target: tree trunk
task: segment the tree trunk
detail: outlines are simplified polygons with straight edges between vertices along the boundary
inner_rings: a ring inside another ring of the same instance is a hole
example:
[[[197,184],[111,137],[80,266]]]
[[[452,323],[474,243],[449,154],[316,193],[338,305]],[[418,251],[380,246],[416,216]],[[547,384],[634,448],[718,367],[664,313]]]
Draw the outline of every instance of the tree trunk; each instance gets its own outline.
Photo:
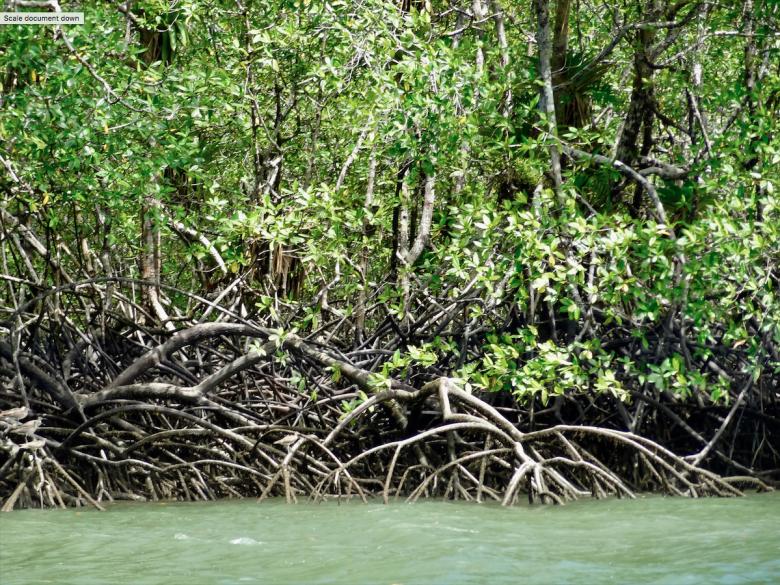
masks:
[[[549,0],[534,0],[534,7],[537,19],[537,39],[539,59],[539,70],[543,85],[541,92],[540,109],[546,120],[549,136],[549,148],[551,163],[551,169],[556,196],[560,202],[562,181],[560,155],[557,143],[557,126],[551,68],[551,57],[552,49],[549,13]]]
[[[490,5],[493,16],[499,48],[501,64],[507,85],[507,88],[502,97],[502,116],[509,119],[512,109],[512,94],[510,72],[510,59],[507,39],[506,35],[504,14],[498,0],[491,0]]]
[[[570,5],[572,0],[559,0],[556,4],[556,10],[551,61],[553,89],[555,94],[555,105],[557,122],[564,126],[568,126],[565,114],[565,106],[572,98],[566,73],[568,44]]]
[[[142,298],[144,307],[162,323],[167,329],[172,330],[174,327],[160,301],[160,280],[161,266],[159,221],[161,204],[156,192],[147,194],[144,198],[141,211],[141,246],[139,264],[141,279],[146,282],[142,285]],[[157,185],[155,180],[152,188],[156,189]]]
[[[654,92],[653,85],[654,70],[650,58],[652,45],[656,37],[656,29],[652,27],[638,29],[636,35],[634,57],[634,76],[630,101],[616,149],[616,159],[632,167],[639,156],[639,138],[643,124],[646,129],[644,142],[647,147],[647,136],[651,130],[653,119]],[[662,16],[662,3],[657,0],[648,0],[647,7],[644,13],[644,19],[651,22],[660,20]]]
[[[363,342],[365,327],[370,252],[371,246],[371,238],[373,234],[372,217],[375,210],[374,203],[374,188],[377,162],[375,146],[371,152],[364,205],[363,228],[363,240],[360,261],[361,288],[358,294],[358,299],[356,309],[355,344],[358,348]]]

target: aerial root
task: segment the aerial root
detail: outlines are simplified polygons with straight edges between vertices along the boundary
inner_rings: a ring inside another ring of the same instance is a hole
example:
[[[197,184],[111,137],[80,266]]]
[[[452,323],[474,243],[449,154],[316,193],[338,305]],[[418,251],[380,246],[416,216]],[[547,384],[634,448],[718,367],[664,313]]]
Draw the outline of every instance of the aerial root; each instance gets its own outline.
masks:
[[[453,380],[441,378],[416,391],[386,392],[377,394],[344,418],[325,440],[326,444],[333,442],[345,428],[375,407],[387,401],[414,402],[434,395],[438,398],[441,414],[441,424],[421,431],[410,437],[384,443],[359,453],[332,470],[328,477],[336,476],[372,457],[379,457],[385,452],[392,452],[382,485],[382,500],[388,502],[393,494],[398,496],[413,468],[419,476],[417,486],[408,491],[407,500],[413,502],[426,495],[441,493],[441,477],[450,474],[443,492],[457,499],[459,493],[469,499],[480,499],[483,492],[507,505],[515,504],[519,491],[524,489],[530,502],[561,504],[584,497],[602,498],[611,495],[630,498],[636,497],[629,478],[610,468],[573,440],[575,436],[584,440],[596,438],[635,453],[644,466],[645,483],[652,482],[656,489],[668,494],[695,497],[706,495],[729,496],[741,495],[735,483],[690,463],[650,440],[627,432],[595,427],[560,425],[532,433],[522,433],[490,405],[457,388]],[[409,466],[396,482],[405,448],[422,443],[435,443],[446,444],[449,461],[436,466]],[[487,468],[496,467],[496,460],[511,468],[511,473],[493,472],[489,486],[485,480]],[[464,440],[463,435],[485,435],[483,448],[478,448],[473,440]],[[462,453],[455,454],[455,437],[460,438]],[[504,446],[488,449],[494,439]]]
[[[291,334],[271,341],[272,332],[249,324],[202,323],[137,350],[147,333],[117,338],[111,360],[101,363],[109,372],[105,378],[84,375],[77,369],[94,367],[83,355],[107,356],[106,341],[74,335],[79,344],[68,352],[64,364],[48,363],[40,356],[20,361],[29,389],[26,396],[36,419],[27,423],[8,419],[0,428],[0,451],[9,454],[0,467],[1,508],[89,505],[101,510],[106,500],[210,500],[226,497],[284,497],[286,501],[381,497],[385,503],[402,497],[411,502],[427,497],[499,502],[511,506],[526,497],[529,502],[561,504],[585,497],[634,497],[638,491],[653,491],[689,497],[741,495],[740,486],[770,489],[759,477],[723,478],[639,435],[595,426],[557,425],[525,433],[485,400],[460,388],[457,381],[443,376],[417,388],[394,380],[378,391],[368,372]],[[2,407],[21,412],[19,396],[1,394]],[[407,414],[423,405],[427,418],[412,425]],[[291,383],[293,374],[318,391],[309,395]],[[286,355],[284,376],[273,361],[279,351]],[[332,385],[332,371],[338,371],[347,385]],[[85,386],[75,392],[62,381],[72,379]],[[18,439],[23,424],[28,430],[25,444]],[[122,359],[132,347],[136,357]]]

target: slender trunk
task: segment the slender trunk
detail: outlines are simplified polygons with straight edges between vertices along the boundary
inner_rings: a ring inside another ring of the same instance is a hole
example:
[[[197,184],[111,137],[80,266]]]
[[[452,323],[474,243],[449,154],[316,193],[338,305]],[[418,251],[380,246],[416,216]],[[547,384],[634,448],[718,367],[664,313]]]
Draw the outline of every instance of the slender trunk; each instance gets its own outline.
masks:
[[[652,45],[656,37],[656,31],[654,27],[639,29],[636,34],[634,56],[634,76],[630,101],[628,109],[616,148],[616,159],[632,167],[639,156],[639,138],[643,124],[646,128],[644,143],[648,146],[648,133],[652,128],[654,99],[653,84],[654,71],[650,58]],[[661,19],[663,13],[661,3],[656,0],[649,0],[643,19],[650,21],[656,21]]]
[[[754,98],[756,74],[755,69],[757,50],[756,46],[754,16],[754,9],[753,0],[745,0],[744,5],[744,33],[746,40],[744,52],[744,82],[747,94],[747,109],[749,117],[753,116],[755,112],[755,103]]]
[[[466,21],[465,15],[462,11],[458,11],[455,26],[456,30],[461,31],[456,34],[452,37],[452,45],[453,49],[457,49],[460,43],[463,33],[461,29],[463,29],[465,25]],[[458,4],[457,0],[452,0],[451,7],[455,8]]]
[[[569,19],[571,0],[558,0],[556,7],[551,62],[553,89],[555,93],[555,105],[557,121],[567,126],[565,112],[565,105],[571,98],[566,72],[569,30]]]
[[[709,4],[699,14],[697,26],[697,37],[696,48],[692,53],[691,74],[692,88],[688,95],[690,103],[691,115],[690,132],[691,144],[695,143],[695,127],[698,123],[708,156],[712,157],[712,145],[709,135],[707,116],[701,105],[703,74],[702,56],[706,37],[706,22],[709,11]]]
[[[634,56],[634,76],[630,101],[615,152],[615,158],[632,168],[641,155],[646,156],[652,148],[652,131],[654,120],[654,107],[655,101],[653,80],[655,71],[652,66],[652,46],[656,38],[656,29],[652,27],[638,29],[636,34]],[[645,20],[652,22],[662,19],[662,3],[657,0],[649,0],[643,15]],[[639,216],[642,200],[642,189],[635,185],[630,211],[633,217]],[[643,139],[640,153],[640,134]]]
[[[485,19],[485,9],[482,0],[473,0],[472,7],[473,19],[479,22]],[[484,53],[481,46],[478,43],[476,55],[476,72],[479,77],[484,72]],[[478,33],[480,40],[482,35]]]
[[[173,329],[168,316],[160,301],[160,276],[161,268],[159,220],[161,204],[156,192],[157,184],[156,179],[151,187],[154,191],[145,195],[142,206],[141,215],[141,250],[139,259],[141,278],[145,283],[142,287],[142,297],[144,306],[153,315],[168,329]]]
[[[556,10],[554,30],[552,63],[554,75],[564,68],[566,64],[566,55],[568,48],[569,24],[569,18],[571,6],[571,0],[558,0],[556,4]]]
[[[91,276],[95,275],[93,259],[94,254],[89,246],[86,235],[82,230],[82,226],[85,225],[81,208],[77,204],[74,208],[74,223],[75,231],[78,242],[78,254],[82,270]]]
[[[405,180],[401,187],[401,200],[398,216],[398,244],[397,251],[400,268],[400,282],[402,291],[404,311],[403,323],[406,330],[410,322],[410,309],[409,305],[411,288],[410,269],[417,260],[429,242],[435,201],[435,173],[425,177],[423,202],[418,225],[415,218],[410,221],[409,209],[413,206],[408,185]],[[415,232],[413,242],[410,236],[413,228]]]
[[[426,176],[424,186],[424,194],[423,205],[420,219],[419,226],[415,226],[416,235],[413,243],[405,259],[405,263],[410,266],[417,260],[429,241],[432,222],[433,211],[435,200],[435,174]]]
[[[537,39],[539,59],[539,71],[543,86],[541,91],[540,108],[542,113],[545,117],[549,136],[549,150],[551,162],[551,169],[556,196],[560,202],[562,198],[561,192],[562,182],[560,154],[557,142],[557,127],[551,69],[551,56],[552,50],[550,21],[549,16],[549,0],[534,0],[534,5],[537,21]]]
[[[400,270],[400,282],[402,291],[403,307],[403,321],[405,333],[409,320],[410,280],[407,263],[409,247],[410,228],[409,223],[409,186],[404,178],[401,188],[401,202],[398,211],[398,244],[397,253],[399,258]]]
[[[371,152],[364,205],[363,228],[363,238],[359,269],[360,267],[361,287],[358,296],[356,311],[355,342],[358,347],[362,344],[364,336],[366,313],[369,262],[371,246],[371,239],[373,234],[372,217],[374,210],[374,188],[376,172],[376,153],[374,148]]]
[[[390,266],[390,281],[397,281],[400,252],[400,243],[401,239],[400,232],[400,217],[401,209],[404,204],[403,193],[405,177],[410,167],[411,163],[407,160],[399,170],[396,176],[396,183],[394,197],[400,202],[393,208],[392,227],[392,234]]]
[[[148,302],[152,291],[156,290],[159,280],[158,260],[159,256],[159,230],[156,215],[161,204],[155,195],[147,194],[144,198],[141,212],[142,230],[142,237],[140,261],[140,273],[142,279],[155,286],[144,286],[144,300]]]
[[[490,4],[496,31],[500,56],[500,61],[507,86],[502,99],[502,115],[506,118],[510,117],[512,109],[512,99],[510,59],[506,32],[504,15],[500,3],[496,0],[491,0]]]

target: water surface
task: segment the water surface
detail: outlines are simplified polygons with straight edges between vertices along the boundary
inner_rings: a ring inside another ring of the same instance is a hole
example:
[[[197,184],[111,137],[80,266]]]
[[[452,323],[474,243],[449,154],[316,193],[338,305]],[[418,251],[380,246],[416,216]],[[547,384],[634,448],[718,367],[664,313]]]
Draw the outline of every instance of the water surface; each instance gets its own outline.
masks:
[[[114,504],[104,513],[83,509],[18,511],[0,515],[0,583],[4,585],[31,584],[270,584],[301,583],[324,584],[423,584],[646,583],[697,584],[780,583],[780,492],[735,499],[691,499],[651,497],[635,500],[584,501],[562,507],[523,506],[507,510],[498,506],[428,501],[415,504],[285,504],[281,502],[227,501],[212,503],[184,503]]]

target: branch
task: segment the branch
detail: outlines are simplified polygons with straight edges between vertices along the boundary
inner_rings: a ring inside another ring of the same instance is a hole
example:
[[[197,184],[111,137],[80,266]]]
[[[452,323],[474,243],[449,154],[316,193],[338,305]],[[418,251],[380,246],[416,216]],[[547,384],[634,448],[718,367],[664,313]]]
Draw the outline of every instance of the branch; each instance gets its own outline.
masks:
[[[56,25],[56,34],[62,39],[68,50],[78,61],[80,64],[86,68],[90,75],[102,85],[106,93],[114,98],[114,103],[119,103],[131,110],[137,112],[151,113],[146,110],[133,107],[121,98],[106,80],[98,74],[94,67],[83,58],[77,51],[62,29],[61,25]],[[12,0],[11,6],[25,7],[48,8],[53,12],[57,13],[62,12],[58,0]]]
[[[169,340],[146,353],[123,371],[109,384],[108,389],[129,384],[150,368],[157,365],[175,351],[204,339],[224,335],[244,335],[254,337],[268,337],[272,332],[247,325],[226,323],[207,323],[197,325],[174,334]]]
[[[690,170],[665,163],[649,157],[640,157],[640,162],[649,166],[638,171],[639,175],[646,176],[656,175],[666,180],[678,180],[686,178],[690,174]]]
[[[70,390],[53,377],[31,362],[23,357],[19,357],[18,362],[23,374],[32,381],[39,387],[55,399],[55,401],[69,409],[74,408],[78,411],[79,405]],[[0,357],[10,362],[14,362],[14,348],[8,343],[4,342],[0,342]]]
[[[223,259],[216,248],[208,238],[201,232],[187,226],[168,215],[172,227],[176,230],[185,234],[190,237],[198,240],[208,251],[214,259],[223,274],[227,274],[228,271]]]
[[[621,161],[596,154],[591,154],[569,146],[565,145],[563,147],[565,153],[572,158],[576,160],[595,162],[605,166],[609,166],[615,168],[623,174],[639,183],[644,189],[650,198],[655,208],[656,215],[659,222],[663,226],[672,229],[668,225],[668,221],[663,204],[655,188],[647,178]]]

